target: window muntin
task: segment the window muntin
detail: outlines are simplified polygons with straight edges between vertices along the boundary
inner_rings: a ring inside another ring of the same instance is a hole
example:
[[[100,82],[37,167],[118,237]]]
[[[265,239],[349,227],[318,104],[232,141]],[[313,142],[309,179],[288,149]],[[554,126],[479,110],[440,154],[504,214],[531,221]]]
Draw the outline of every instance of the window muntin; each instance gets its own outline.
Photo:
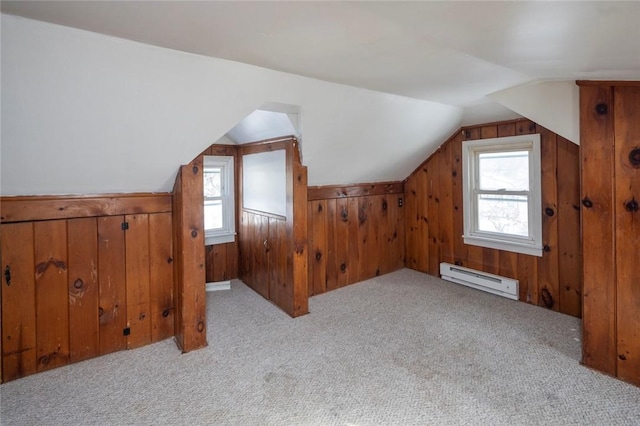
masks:
[[[233,180],[234,176],[232,156],[204,156],[204,215],[205,245],[229,242],[235,241],[235,209]]]
[[[464,242],[469,244],[541,256],[542,252],[541,221],[540,158],[539,135],[524,135],[515,137],[478,140],[463,142],[463,152],[464,178],[463,185],[464,219]]]

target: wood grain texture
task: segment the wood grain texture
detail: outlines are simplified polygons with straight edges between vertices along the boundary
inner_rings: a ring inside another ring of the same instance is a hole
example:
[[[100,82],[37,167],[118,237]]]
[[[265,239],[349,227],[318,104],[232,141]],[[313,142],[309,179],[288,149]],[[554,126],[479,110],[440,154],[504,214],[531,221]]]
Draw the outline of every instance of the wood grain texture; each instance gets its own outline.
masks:
[[[36,299],[34,249],[34,235],[33,222],[11,224],[1,224],[0,228],[2,277],[1,291],[2,299],[2,382],[10,381],[36,372]],[[7,271],[10,276],[9,283],[7,279]]]
[[[202,166],[201,158],[198,158],[188,165],[181,166],[174,188],[172,221],[173,227],[174,255],[175,268],[174,283],[176,302],[176,320],[175,325],[176,341],[184,353],[207,346],[206,333],[206,308],[205,273],[203,215],[203,209],[192,207],[204,205]]]
[[[69,267],[68,278],[69,328],[70,362],[75,362],[94,357],[100,354],[99,325],[98,240],[97,220],[92,217],[67,220]]]
[[[616,264],[614,230],[614,198],[615,191],[614,180],[614,122],[612,113],[599,113],[613,108],[613,95],[611,87],[589,86],[580,88],[581,164],[582,235],[583,265],[583,355],[582,361],[585,365],[612,375],[616,375],[616,326],[615,322],[616,294]]]
[[[354,185],[338,185],[320,186],[308,187],[308,200],[321,200],[337,198],[345,198],[363,196],[367,196],[391,194],[404,193],[403,182],[379,182],[377,183],[365,183]]]
[[[69,314],[67,238],[67,223],[63,220],[34,222],[34,232],[36,301],[36,327],[37,371],[43,371],[68,364],[69,360]]]
[[[3,206],[0,219],[2,223],[26,221],[63,219],[131,214],[136,213],[170,212],[172,199],[171,194],[163,193],[138,193],[134,194],[112,194],[69,196],[32,196],[0,197],[0,202]]]
[[[418,270],[425,270],[421,256],[428,255],[426,272],[438,277],[440,262],[458,263],[475,269],[516,278],[521,282],[519,300],[534,304],[544,306],[544,302],[540,297],[543,287],[552,295],[556,309],[572,315],[581,314],[575,307],[575,296],[572,302],[559,303],[559,276],[575,276],[576,260],[566,263],[567,268],[558,260],[560,231],[555,218],[561,217],[568,232],[562,234],[563,246],[571,259],[580,259],[581,255],[579,234],[573,232],[581,226],[571,201],[579,197],[577,181],[579,177],[577,169],[579,163],[577,147],[562,153],[563,171],[556,173],[557,158],[556,135],[549,132],[546,137],[552,142],[546,144],[547,149],[545,166],[547,179],[543,181],[543,196],[553,209],[553,219],[547,221],[545,236],[553,253],[548,256],[550,260],[543,263],[538,257],[467,245],[462,241],[463,213],[461,204],[462,196],[462,183],[461,148],[463,140],[470,140],[535,133],[538,129],[537,125],[529,120],[521,119],[498,123],[492,123],[465,128],[455,133],[424,163],[405,180],[406,213],[406,266]],[[582,290],[580,280],[572,279],[571,290],[576,295]],[[562,199],[568,201],[559,205],[558,187],[562,189]],[[422,193],[426,194],[427,205],[418,200]],[[424,238],[425,231],[429,235]]]
[[[142,215],[125,215],[125,220],[128,224],[128,229],[125,233],[126,256],[126,277],[127,323],[130,333],[127,337],[127,349],[133,349],[151,343],[150,279],[149,258],[149,219],[147,214]]]
[[[174,316],[175,310],[173,292],[173,254],[172,231],[172,220],[171,213],[156,213],[149,215],[149,268],[150,298],[151,326],[151,341],[155,342],[166,339],[174,335]]]
[[[402,268],[405,262],[405,208],[400,206],[400,199],[404,203],[405,197],[404,193],[358,196],[308,201],[310,239],[313,251],[309,257],[310,275],[314,281],[313,294],[319,294]],[[408,198],[415,199],[415,195]]]
[[[121,350],[126,349],[126,337],[122,334],[127,322],[126,303],[125,247],[124,233],[121,227],[125,217],[120,216],[98,217],[98,272],[99,294],[99,330],[100,354],[102,355]]]
[[[616,287],[617,376],[620,378],[640,386],[640,211],[638,204],[640,200],[640,86],[633,87],[614,87],[615,170],[615,225]]]

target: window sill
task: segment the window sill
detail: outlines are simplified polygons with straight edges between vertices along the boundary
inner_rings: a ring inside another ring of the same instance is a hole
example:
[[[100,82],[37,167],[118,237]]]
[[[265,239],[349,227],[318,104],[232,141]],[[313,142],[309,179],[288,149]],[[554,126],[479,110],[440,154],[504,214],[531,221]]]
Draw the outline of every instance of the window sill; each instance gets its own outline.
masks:
[[[205,245],[214,245],[219,244],[230,243],[235,242],[235,233],[230,233],[232,234],[212,235],[206,235],[205,233]]]
[[[531,244],[523,244],[515,242],[470,236],[462,236],[465,244],[500,250],[535,256],[542,257],[542,247]]]

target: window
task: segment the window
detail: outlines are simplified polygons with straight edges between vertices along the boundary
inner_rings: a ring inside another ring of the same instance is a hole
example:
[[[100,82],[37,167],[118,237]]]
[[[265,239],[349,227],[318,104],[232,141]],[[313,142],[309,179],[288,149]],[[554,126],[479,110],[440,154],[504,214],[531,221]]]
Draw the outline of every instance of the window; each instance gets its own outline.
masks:
[[[205,244],[207,245],[231,242],[235,240],[234,170],[233,156],[204,156],[204,214]]]
[[[542,256],[541,191],[540,134],[502,138],[488,139],[463,142],[463,177],[464,243],[473,245],[533,255]]]

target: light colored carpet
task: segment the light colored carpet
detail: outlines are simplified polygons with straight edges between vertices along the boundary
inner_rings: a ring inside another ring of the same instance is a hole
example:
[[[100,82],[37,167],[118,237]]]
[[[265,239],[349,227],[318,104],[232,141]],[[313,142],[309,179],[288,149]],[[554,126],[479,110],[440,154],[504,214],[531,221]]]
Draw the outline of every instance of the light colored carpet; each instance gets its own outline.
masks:
[[[407,269],[311,298],[309,315],[293,320],[235,279],[230,291],[208,293],[208,328],[209,348],[181,355],[171,339],[133,351],[120,352],[0,385],[2,425],[134,424],[139,425],[179,424],[282,425],[420,425],[477,424],[640,425],[640,389],[580,366],[580,321],[574,318],[453,284]]]

